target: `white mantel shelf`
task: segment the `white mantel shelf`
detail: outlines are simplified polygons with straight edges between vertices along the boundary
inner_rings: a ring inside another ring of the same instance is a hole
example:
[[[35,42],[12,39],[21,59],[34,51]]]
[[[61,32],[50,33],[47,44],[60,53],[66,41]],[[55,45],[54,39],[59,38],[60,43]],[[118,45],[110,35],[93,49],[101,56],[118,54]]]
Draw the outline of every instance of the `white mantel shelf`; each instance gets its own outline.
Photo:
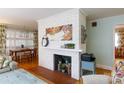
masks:
[[[67,49],[61,48],[57,48],[45,47],[41,47],[45,49],[56,50],[64,51],[75,52],[82,52],[82,50],[72,49]]]

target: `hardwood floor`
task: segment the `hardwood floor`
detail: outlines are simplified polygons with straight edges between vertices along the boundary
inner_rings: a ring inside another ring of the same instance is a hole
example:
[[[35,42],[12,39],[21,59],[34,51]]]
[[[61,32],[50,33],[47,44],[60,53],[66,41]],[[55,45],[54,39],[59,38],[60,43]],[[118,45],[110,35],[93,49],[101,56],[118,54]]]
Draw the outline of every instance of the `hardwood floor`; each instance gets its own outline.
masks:
[[[26,61],[24,62],[19,62],[18,66],[21,68],[26,69],[26,70],[31,69],[38,66],[38,58],[34,58],[31,62]]]
[[[41,76],[46,79],[56,84],[74,84],[78,82],[77,80],[71,78],[71,76],[66,75],[63,73],[56,71],[52,71],[42,67],[37,67],[27,70],[30,72],[36,73],[36,75]]]
[[[111,76],[111,71],[109,70],[98,68],[96,70],[96,74],[102,74]]]
[[[19,63],[19,67],[24,69],[28,71],[33,74],[39,78],[44,80],[49,83],[62,84],[73,84],[78,83],[80,82],[74,79],[70,77],[72,76],[70,76],[66,75],[60,72],[54,71],[49,70],[43,67],[38,66],[38,58],[33,58],[35,59],[31,62],[25,62]]]
[[[19,67],[24,69],[28,71],[36,76],[41,79],[46,81],[47,82],[51,84],[51,83],[54,84],[52,83],[57,84],[78,84],[81,82],[72,78],[70,77],[72,76],[69,76],[57,71],[52,71],[43,67],[38,66],[38,58],[34,58],[32,62],[25,62],[19,63]],[[98,68],[97,67],[96,73],[99,74],[111,75],[111,71]]]

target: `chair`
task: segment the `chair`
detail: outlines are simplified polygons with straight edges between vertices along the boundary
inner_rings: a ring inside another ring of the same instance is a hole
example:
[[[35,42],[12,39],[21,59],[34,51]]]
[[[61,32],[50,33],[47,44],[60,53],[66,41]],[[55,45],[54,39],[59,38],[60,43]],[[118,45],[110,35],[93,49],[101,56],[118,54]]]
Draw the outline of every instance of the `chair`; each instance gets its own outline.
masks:
[[[106,75],[101,75],[96,74],[92,75],[85,75],[81,77],[81,83],[86,84],[111,84],[112,80],[111,77]]]
[[[124,62],[120,61],[120,62],[115,63],[113,67],[112,74],[112,83],[117,84],[124,84]]]
[[[38,49],[36,48],[33,49],[33,55],[32,53],[33,57],[36,57],[38,54]]]
[[[26,61],[27,62],[31,62],[32,60],[32,55],[31,51],[24,51],[26,52],[22,52],[20,56],[20,62]]]

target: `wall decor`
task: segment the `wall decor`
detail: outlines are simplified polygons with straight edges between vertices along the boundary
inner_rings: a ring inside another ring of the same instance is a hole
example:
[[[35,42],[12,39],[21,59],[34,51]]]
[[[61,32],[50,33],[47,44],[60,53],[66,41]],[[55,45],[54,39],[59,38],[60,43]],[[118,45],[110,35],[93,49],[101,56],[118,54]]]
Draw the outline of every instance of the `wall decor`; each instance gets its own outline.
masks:
[[[85,27],[82,25],[81,26],[81,44],[85,44],[86,43],[87,35]]]
[[[66,24],[68,25],[63,25],[55,27],[47,28],[46,29],[46,35],[50,38],[48,39],[55,41],[53,40],[67,41],[72,40],[72,24]]]
[[[42,41],[42,45],[43,47],[47,47],[49,43],[49,40],[47,36],[43,36]]]
[[[74,49],[75,48],[75,44],[71,43],[67,43],[69,44],[64,44],[65,48],[70,49]]]

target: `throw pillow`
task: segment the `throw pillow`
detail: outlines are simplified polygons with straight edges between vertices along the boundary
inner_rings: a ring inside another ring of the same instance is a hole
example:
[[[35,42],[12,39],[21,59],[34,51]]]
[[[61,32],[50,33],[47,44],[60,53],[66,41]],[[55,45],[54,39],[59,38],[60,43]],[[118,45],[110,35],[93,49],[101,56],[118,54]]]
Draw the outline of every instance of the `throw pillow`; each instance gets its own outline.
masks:
[[[3,63],[2,68],[4,68],[8,66],[9,66],[10,60],[6,59]]]
[[[12,57],[10,56],[5,56],[5,58],[11,61],[12,61]]]
[[[3,56],[0,56],[0,70],[2,67],[3,63],[5,59]]]

